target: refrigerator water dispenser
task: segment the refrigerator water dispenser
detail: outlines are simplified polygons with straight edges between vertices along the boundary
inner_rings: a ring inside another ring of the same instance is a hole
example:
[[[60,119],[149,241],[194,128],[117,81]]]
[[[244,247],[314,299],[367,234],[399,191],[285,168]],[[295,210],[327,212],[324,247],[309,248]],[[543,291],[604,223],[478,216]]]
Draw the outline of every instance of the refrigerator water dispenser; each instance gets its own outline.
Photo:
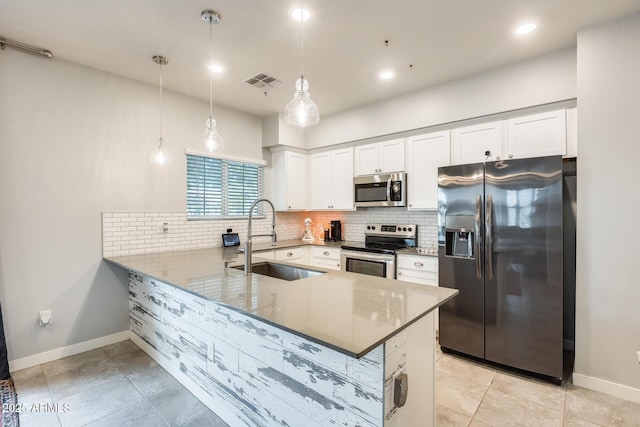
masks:
[[[446,256],[465,258],[474,258],[474,242],[476,237],[474,230],[474,217],[471,215],[454,215],[450,216],[446,216],[446,241],[445,252]]]

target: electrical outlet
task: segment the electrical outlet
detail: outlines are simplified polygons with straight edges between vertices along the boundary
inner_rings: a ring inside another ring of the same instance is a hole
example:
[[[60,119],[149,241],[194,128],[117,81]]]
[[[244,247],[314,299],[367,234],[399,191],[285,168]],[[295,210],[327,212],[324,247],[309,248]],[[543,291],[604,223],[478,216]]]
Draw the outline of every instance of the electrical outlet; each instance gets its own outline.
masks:
[[[161,222],[157,223],[157,232],[160,233],[168,233],[169,229],[169,223],[167,222]]]
[[[52,323],[52,314],[50,309],[45,310],[39,311],[38,315],[39,323],[40,325],[45,326]]]

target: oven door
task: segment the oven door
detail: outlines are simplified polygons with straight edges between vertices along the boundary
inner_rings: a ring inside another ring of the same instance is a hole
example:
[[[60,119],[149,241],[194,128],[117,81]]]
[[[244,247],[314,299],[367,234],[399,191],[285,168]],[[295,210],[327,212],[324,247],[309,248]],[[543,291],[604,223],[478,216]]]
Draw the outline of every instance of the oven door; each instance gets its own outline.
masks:
[[[364,274],[392,279],[396,279],[396,258],[395,254],[380,254],[361,251],[341,250],[341,270],[350,272]]]

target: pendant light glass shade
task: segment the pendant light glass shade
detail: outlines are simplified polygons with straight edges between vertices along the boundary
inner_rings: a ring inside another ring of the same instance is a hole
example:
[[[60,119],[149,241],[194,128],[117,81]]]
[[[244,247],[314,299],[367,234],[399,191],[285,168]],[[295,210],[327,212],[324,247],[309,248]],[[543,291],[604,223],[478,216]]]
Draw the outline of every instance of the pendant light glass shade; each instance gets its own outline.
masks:
[[[210,95],[209,99],[210,115],[205,124],[205,131],[203,135],[203,144],[207,150],[211,152],[216,151],[220,151],[224,149],[223,137],[218,133],[216,120],[213,117],[213,77],[214,69],[212,68],[213,60],[213,51],[211,39],[212,30],[212,26],[220,22],[221,18],[218,12],[206,10],[201,13],[201,18],[209,23],[209,41],[210,49],[209,54],[210,64],[208,68],[210,81]]]
[[[285,115],[284,119],[287,124],[303,127],[315,125],[319,123],[320,117],[319,110],[316,104],[312,101],[309,91],[309,83],[304,77],[304,22],[309,16],[308,11],[305,18],[305,11],[301,0],[299,17],[295,17],[300,20],[301,62],[301,77],[296,81],[295,86],[294,98],[288,103],[285,109]]]
[[[157,141],[156,150],[151,155],[151,162],[159,166],[163,166],[171,161],[166,149],[166,141],[163,136],[163,89],[162,70],[162,66],[168,64],[168,58],[157,55],[152,58],[154,62],[160,66],[160,76],[159,80],[160,96],[160,136]]]
[[[217,131],[216,122],[212,117],[209,117],[206,122],[205,132],[203,135],[203,143],[207,150],[211,152],[215,151],[219,151],[224,148],[224,144],[223,139]]]
[[[294,98],[287,104],[285,111],[285,122],[288,124],[302,127],[315,125],[318,124],[320,119],[319,110],[317,106],[310,97],[308,81],[302,76],[297,80],[295,86],[296,90],[294,94]]]
[[[163,164],[169,163],[169,157],[164,148],[164,140],[161,136],[158,140],[158,144],[157,149],[152,155],[152,162],[160,166],[165,165]]]

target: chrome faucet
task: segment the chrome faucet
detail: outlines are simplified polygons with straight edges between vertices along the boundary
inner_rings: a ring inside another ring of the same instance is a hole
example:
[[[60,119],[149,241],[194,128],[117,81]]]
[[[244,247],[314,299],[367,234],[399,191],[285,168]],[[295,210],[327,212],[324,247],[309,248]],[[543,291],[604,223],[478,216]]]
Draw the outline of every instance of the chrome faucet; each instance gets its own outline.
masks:
[[[247,239],[244,246],[244,275],[251,275],[252,253],[252,237],[272,236],[271,246],[276,246],[275,217],[275,208],[271,201],[267,199],[257,199],[251,206],[249,212],[249,216],[247,234]],[[252,235],[252,217],[255,206],[261,202],[266,202],[272,207],[272,233],[270,234]]]

